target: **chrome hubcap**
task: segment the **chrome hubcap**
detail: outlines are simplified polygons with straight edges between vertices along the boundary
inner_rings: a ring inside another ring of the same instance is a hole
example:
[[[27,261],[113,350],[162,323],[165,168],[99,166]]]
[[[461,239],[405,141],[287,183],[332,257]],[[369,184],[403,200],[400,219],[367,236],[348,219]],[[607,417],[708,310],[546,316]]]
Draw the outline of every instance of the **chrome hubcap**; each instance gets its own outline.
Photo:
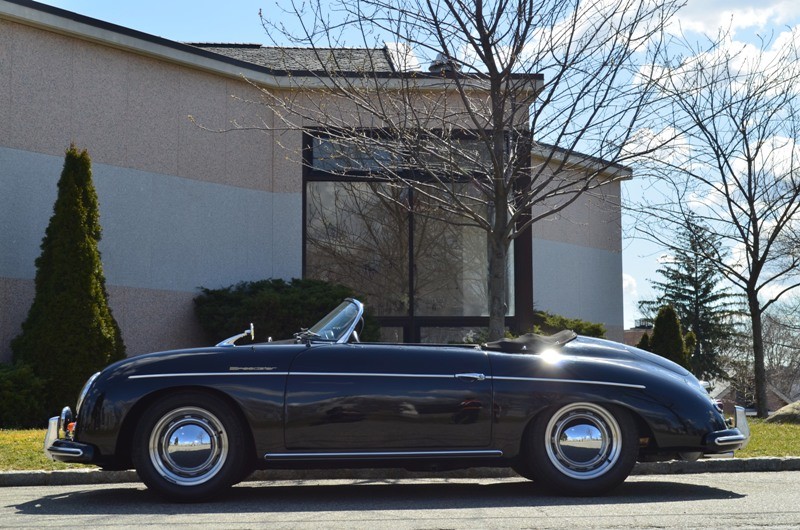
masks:
[[[206,410],[194,407],[184,407],[172,411],[162,417],[151,431],[149,442],[149,451],[151,460],[157,471],[166,479],[178,485],[187,486],[202,484],[215,476],[226,461],[228,450],[228,439],[223,427],[218,418]]]
[[[589,403],[575,403],[563,407],[552,416],[546,428],[546,451],[551,463],[562,473],[575,479],[586,480],[598,477],[610,470],[619,459],[621,450],[621,430],[615,418],[605,408]]]

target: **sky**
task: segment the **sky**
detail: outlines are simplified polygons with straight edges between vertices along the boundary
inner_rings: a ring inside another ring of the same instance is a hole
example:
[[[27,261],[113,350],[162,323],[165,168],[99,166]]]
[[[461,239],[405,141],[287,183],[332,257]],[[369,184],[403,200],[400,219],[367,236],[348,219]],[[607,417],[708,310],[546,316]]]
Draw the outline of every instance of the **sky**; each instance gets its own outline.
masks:
[[[234,0],[228,2],[205,0],[51,0],[41,2],[108,22],[180,42],[269,43],[259,17],[259,10],[268,18],[286,18],[276,0]],[[752,42],[761,36],[778,35],[789,28],[800,24],[800,0],[687,0],[686,6],[681,10],[674,27],[699,36],[703,33],[714,35],[720,26],[730,26],[735,41]],[[660,279],[656,271],[665,252],[652,243],[631,236],[635,233],[632,218],[626,216],[623,221],[623,284],[626,328],[632,327],[635,319],[640,317],[636,308],[639,300],[654,297],[649,281]],[[624,184],[623,195],[631,200],[647,192],[641,181],[637,181],[635,175],[633,180]]]

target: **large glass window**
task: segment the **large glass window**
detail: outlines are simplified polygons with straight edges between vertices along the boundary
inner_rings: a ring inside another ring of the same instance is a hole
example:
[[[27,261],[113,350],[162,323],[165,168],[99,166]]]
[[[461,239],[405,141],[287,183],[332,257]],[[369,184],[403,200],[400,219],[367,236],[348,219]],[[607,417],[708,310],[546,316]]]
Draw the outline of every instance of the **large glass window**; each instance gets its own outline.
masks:
[[[387,184],[358,182],[308,182],[306,188],[306,276],[348,285],[364,296],[374,314],[385,316],[407,315],[409,310],[408,228],[409,214],[407,209],[387,198],[393,194],[398,201],[402,199]]]
[[[342,172],[341,157],[324,140],[312,139],[313,162],[307,175],[305,193],[305,276],[346,284],[364,297],[369,309],[382,320],[388,336],[412,341],[427,338],[442,341],[445,335],[431,332],[438,327],[442,329],[465,326],[487,326],[488,306],[487,286],[488,268],[486,234],[441,206],[449,200],[447,191],[421,193],[409,188],[363,178],[362,171],[374,169],[366,161],[352,175]],[[509,256],[507,292],[508,315],[514,315],[514,264],[513,247]],[[450,191],[467,201],[470,197],[470,184],[454,182]],[[347,155],[349,165],[360,156],[357,149]]]
[[[312,148],[313,166],[315,170],[337,173],[344,173],[358,171],[376,172],[389,165],[394,165],[393,158],[389,151],[381,148],[379,143],[365,138],[360,141],[347,141],[340,139],[333,141],[315,136],[312,140]]]
[[[414,217],[413,229],[414,285],[414,307],[416,315],[433,316],[488,316],[487,277],[488,269],[486,235],[480,228],[465,225],[464,220],[453,214],[445,212],[434,199],[416,193],[412,209]],[[460,185],[462,194],[466,185]]]

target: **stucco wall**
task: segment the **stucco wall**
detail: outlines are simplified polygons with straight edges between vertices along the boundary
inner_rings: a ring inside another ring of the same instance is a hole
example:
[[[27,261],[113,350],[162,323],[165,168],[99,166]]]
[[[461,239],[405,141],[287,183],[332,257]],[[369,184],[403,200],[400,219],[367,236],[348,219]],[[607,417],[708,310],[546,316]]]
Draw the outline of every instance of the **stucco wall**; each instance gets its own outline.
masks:
[[[129,354],[204,343],[192,314],[192,300],[200,286],[217,287],[244,280],[299,276],[302,271],[302,170],[298,158],[302,140],[299,131],[265,132],[263,126],[285,127],[259,100],[258,92],[243,80],[121,48],[7,20],[0,20],[0,303],[0,360],[10,359],[9,342],[17,333],[33,296],[34,261],[52,209],[65,148],[72,142],[91,153],[104,233],[100,246],[113,311],[121,326]],[[619,185],[603,188],[603,197],[588,197],[534,226],[533,247],[534,300],[537,308],[606,323],[610,338],[622,333],[621,273],[619,218]],[[234,127],[234,122],[245,129],[214,133]]]
[[[602,323],[606,326],[608,338],[622,342],[624,324],[622,282],[620,186],[618,181],[603,186],[583,196],[564,210],[535,224],[533,228],[533,278],[534,302],[536,309]]]
[[[113,311],[121,326],[129,354],[206,342],[193,319],[191,301],[200,286],[217,287],[241,281],[273,277],[296,277],[302,273],[302,196],[301,167],[280,154],[272,135],[261,130],[239,130],[223,133],[206,131],[188,118],[214,130],[231,128],[233,119],[243,126],[255,126],[273,119],[265,107],[240,101],[259,99],[254,89],[244,81],[226,78],[9,21],[0,21],[0,259],[0,360],[10,359],[9,340],[18,333],[33,294],[34,261],[53,207],[65,150],[71,142],[89,151],[99,198],[103,239],[100,245]],[[299,132],[283,136],[285,144],[299,143]]]

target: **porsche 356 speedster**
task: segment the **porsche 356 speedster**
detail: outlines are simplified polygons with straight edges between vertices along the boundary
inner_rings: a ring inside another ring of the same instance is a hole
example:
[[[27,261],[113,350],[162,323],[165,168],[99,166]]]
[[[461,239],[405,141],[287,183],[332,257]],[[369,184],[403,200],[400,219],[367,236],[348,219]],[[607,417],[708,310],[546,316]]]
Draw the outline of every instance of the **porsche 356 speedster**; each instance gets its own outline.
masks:
[[[235,340],[252,333],[252,328],[213,347],[152,353],[123,360],[90,377],[79,396],[74,414],[68,406],[50,421],[45,443],[45,454],[58,461],[96,464],[106,470],[135,468],[144,484],[166,498],[185,501],[205,499],[238,482],[255,469],[397,467],[416,470],[506,466],[561,493],[596,496],[624,482],[637,460],[695,459],[706,454],[730,453],[747,443],[750,431],[742,408],[728,422],[699,381],[683,368],[659,356],[613,342],[577,336],[568,330],[549,337],[531,335],[480,345],[446,345],[362,343],[357,335],[364,309],[360,301],[348,299],[312,327],[296,334],[294,339],[237,346]]]

